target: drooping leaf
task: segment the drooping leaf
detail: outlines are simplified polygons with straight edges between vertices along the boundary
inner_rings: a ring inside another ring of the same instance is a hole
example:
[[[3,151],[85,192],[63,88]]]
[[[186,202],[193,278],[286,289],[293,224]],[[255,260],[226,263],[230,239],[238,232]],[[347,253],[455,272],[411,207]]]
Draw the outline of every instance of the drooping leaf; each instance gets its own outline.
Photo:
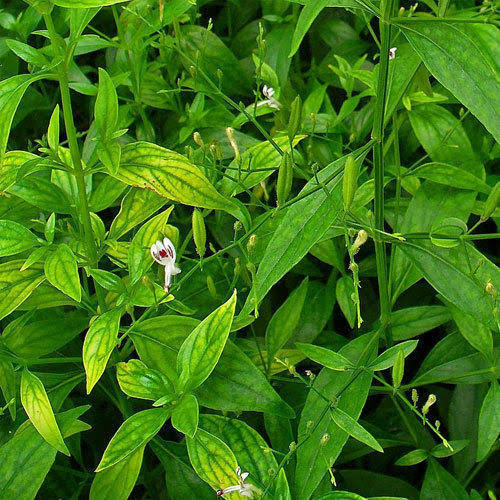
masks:
[[[55,418],[51,405],[44,387],[39,378],[26,369],[22,373],[20,395],[22,404],[32,424],[44,439],[52,446],[59,451],[69,456],[69,451],[63,439]]]

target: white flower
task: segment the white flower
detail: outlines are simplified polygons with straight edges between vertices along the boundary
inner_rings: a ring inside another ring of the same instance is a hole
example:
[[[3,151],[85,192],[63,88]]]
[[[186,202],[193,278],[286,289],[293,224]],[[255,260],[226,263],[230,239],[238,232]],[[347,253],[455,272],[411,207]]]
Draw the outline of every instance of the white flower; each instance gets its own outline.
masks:
[[[389,60],[393,60],[394,59],[396,55],[397,47],[392,47],[394,48],[390,48],[389,53]]]
[[[152,256],[155,261],[164,267],[165,271],[165,278],[164,289],[167,294],[170,290],[171,276],[179,274],[182,271],[175,265],[176,255],[175,247],[172,242],[166,237],[161,241],[157,241],[152,245],[150,250]]]
[[[264,105],[268,105],[270,107],[275,109],[279,109],[281,105],[274,97],[275,91],[272,87],[268,87],[267,85],[264,85],[262,89],[262,93],[267,99],[258,103],[257,106],[259,107]]]
[[[236,470],[236,474],[238,477],[238,485],[228,487],[217,491],[216,496],[220,497],[226,494],[237,492],[241,495],[249,498],[253,498],[255,493],[257,492],[257,488],[251,484],[245,482],[245,481],[249,474],[248,472],[241,473],[241,467],[238,466]]]

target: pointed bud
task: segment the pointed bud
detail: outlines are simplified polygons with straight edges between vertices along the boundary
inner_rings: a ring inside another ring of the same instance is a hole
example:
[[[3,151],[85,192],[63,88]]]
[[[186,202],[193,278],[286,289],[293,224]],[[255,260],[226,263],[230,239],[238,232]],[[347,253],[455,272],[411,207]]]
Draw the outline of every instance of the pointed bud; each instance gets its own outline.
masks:
[[[416,389],[412,389],[411,396],[413,404],[416,405],[418,401],[418,393]]]
[[[300,129],[302,121],[302,101],[300,97],[301,96],[297,96],[293,102],[291,106],[291,110],[287,130],[289,138],[291,142],[297,134]]]
[[[204,218],[200,210],[194,209],[192,217],[192,225],[193,237],[198,255],[203,258],[206,248],[206,229],[205,225]]]
[[[282,206],[288,198],[291,190],[293,178],[293,170],[291,157],[289,153],[285,152],[282,158],[281,163],[279,170],[276,189],[277,203],[278,207]]]

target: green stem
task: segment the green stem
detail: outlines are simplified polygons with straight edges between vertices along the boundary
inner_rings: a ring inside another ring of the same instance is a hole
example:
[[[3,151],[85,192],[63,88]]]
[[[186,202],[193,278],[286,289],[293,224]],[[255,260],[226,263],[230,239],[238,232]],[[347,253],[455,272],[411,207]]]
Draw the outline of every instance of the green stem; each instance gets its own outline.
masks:
[[[85,178],[77,136],[76,128],[74,123],[68,77],[68,73],[70,58],[65,57],[63,62],[58,67],[58,77],[61,96],[63,114],[67,138],[73,165],[73,169],[72,173],[75,178],[77,186],[77,201],[78,221],[79,225],[82,229],[83,236],[89,262],[92,267],[97,267],[98,261],[98,252],[91,223],[90,210],[86,191]],[[44,18],[49,34],[50,39],[56,49],[61,55],[66,56],[66,49],[64,41],[57,32],[50,14],[45,14]],[[104,309],[104,298],[102,294],[102,290],[99,285],[95,283],[96,292],[101,309]]]
[[[372,136],[374,143],[373,151],[374,159],[374,171],[375,193],[374,205],[375,213],[375,228],[380,231],[384,231],[384,123],[389,61],[389,53],[391,38],[391,27],[388,20],[393,10],[393,0],[381,0],[381,16],[379,20],[380,39],[381,47],[377,89],[377,95]],[[392,345],[392,336],[388,326],[390,315],[390,308],[385,243],[376,238],[375,246],[380,305],[380,316],[381,324],[385,334],[387,345]]]

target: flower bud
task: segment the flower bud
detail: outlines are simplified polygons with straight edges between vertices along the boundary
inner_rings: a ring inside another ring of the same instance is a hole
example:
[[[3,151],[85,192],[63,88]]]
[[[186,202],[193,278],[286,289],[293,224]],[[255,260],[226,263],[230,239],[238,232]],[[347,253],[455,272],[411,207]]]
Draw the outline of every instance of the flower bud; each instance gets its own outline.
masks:
[[[193,135],[193,139],[194,141],[198,146],[202,148],[204,146],[204,142],[199,132],[197,131],[195,131]]]
[[[496,298],[498,293],[496,289],[491,280],[490,280],[486,283],[485,288],[486,291],[491,297]]]
[[[297,96],[293,102],[291,106],[291,110],[287,130],[290,141],[294,138],[300,129],[301,124],[302,120],[302,101],[300,97],[301,96]]]
[[[430,394],[428,397],[428,398],[422,409],[422,414],[425,415],[427,414],[430,408],[437,400],[436,396],[434,394]]]
[[[203,258],[206,248],[206,229],[205,225],[204,218],[200,210],[194,209],[192,217],[192,225],[193,237],[198,255]]]
[[[226,135],[230,143],[231,147],[233,150],[235,158],[239,158],[240,156],[238,145],[236,141],[234,133],[234,129],[231,127],[227,127],[226,130]]]
[[[412,389],[411,396],[413,404],[416,405],[418,401],[418,393],[416,389]]]
[[[207,288],[212,298],[217,299],[217,291],[215,285],[215,283],[211,275],[208,275],[206,279]]]
[[[438,430],[439,432],[440,425],[441,425],[439,420],[436,420],[434,425],[437,431]]]
[[[328,442],[330,438],[330,435],[327,433],[326,433],[321,437],[320,444],[321,446],[325,446]]]
[[[345,163],[344,174],[342,188],[344,211],[347,212],[351,205],[355,195],[357,188],[358,165],[353,156],[349,155]]]
[[[257,235],[256,234],[252,234],[249,238],[247,244],[247,250],[250,255],[253,251],[257,243],[258,239]]]
[[[351,248],[353,254],[356,254],[361,246],[366,243],[366,242],[368,238],[368,233],[364,230],[360,230]]]
[[[289,448],[290,452],[294,452],[296,450],[297,446],[295,441],[293,441],[289,444]]]
[[[306,426],[306,431],[311,431],[314,426],[314,422],[312,420],[308,420],[310,421],[307,421]]]
[[[482,221],[486,220],[491,217],[497,207],[500,206],[500,182],[497,182],[495,186],[492,189],[484,205],[483,210],[481,216]]]
[[[293,178],[293,170],[291,157],[289,153],[285,152],[282,158],[281,164],[279,170],[276,189],[277,201],[278,207],[283,205],[288,198],[291,190]]]

